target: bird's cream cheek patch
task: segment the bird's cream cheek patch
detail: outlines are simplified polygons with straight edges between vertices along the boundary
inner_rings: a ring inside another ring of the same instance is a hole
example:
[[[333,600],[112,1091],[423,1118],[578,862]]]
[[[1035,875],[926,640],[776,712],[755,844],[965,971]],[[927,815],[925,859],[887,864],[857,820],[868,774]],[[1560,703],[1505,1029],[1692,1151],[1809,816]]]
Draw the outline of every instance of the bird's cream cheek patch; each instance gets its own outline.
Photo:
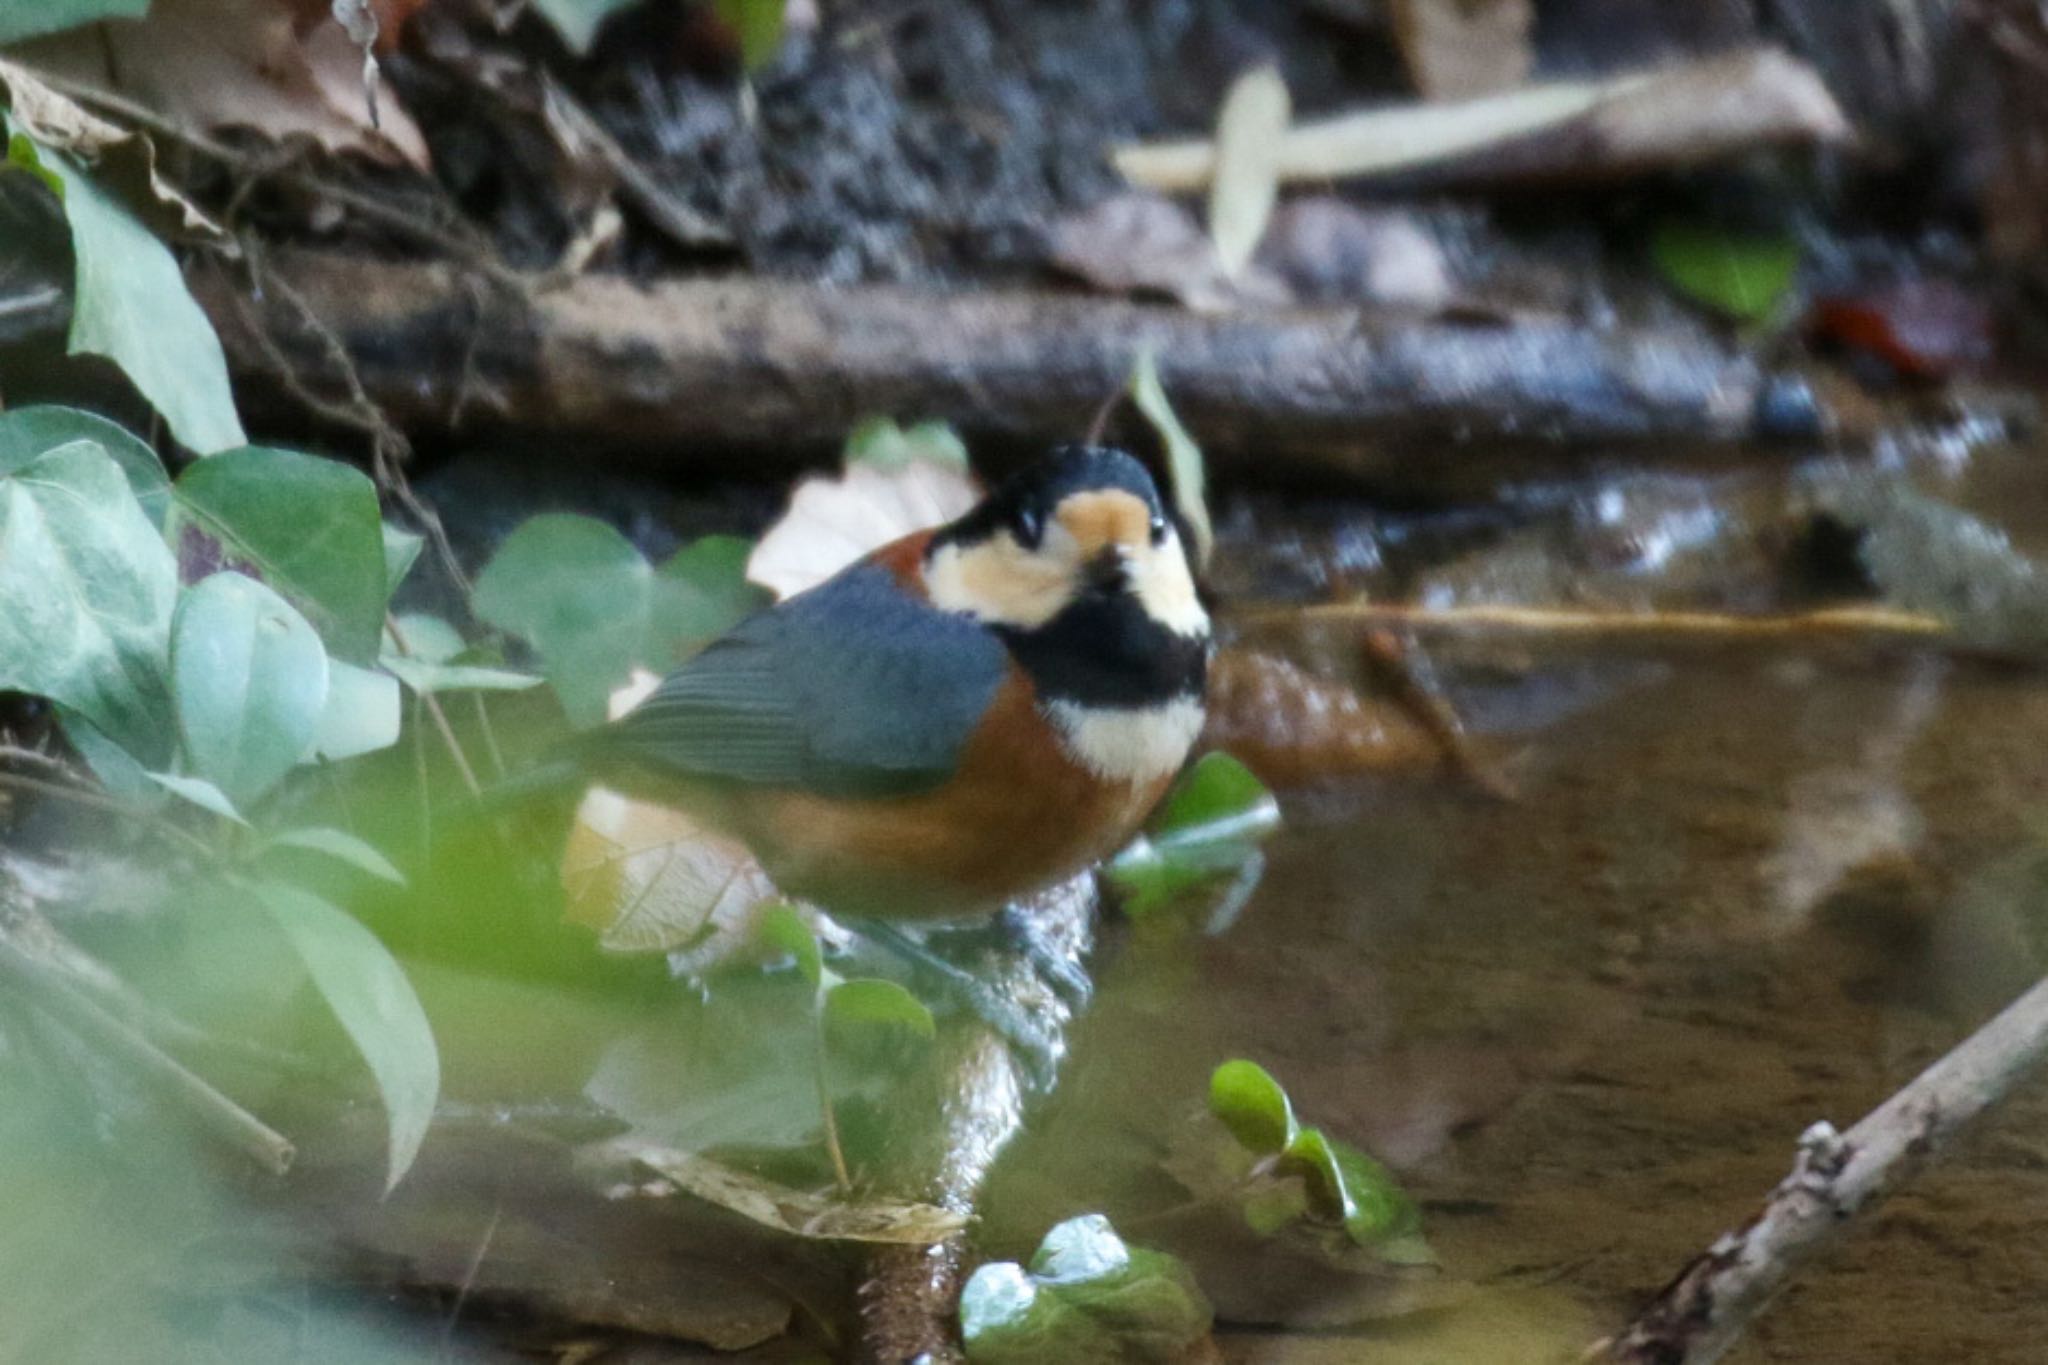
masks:
[[[1060,734],[1064,747],[1075,761],[1102,779],[1141,784],[1169,776],[1181,768],[1204,723],[1204,705],[1195,698],[1183,698],[1151,707],[1128,709],[1086,707],[1073,702],[1053,702],[1045,711]]]

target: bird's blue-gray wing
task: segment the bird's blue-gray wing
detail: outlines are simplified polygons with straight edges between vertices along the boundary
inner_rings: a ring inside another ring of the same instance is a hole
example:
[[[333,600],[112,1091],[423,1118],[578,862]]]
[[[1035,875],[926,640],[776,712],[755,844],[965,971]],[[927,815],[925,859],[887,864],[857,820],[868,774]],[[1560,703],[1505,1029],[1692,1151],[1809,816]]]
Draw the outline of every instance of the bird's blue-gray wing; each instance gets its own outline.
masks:
[[[624,760],[643,769],[756,784],[794,786],[834,795],[885,795],[934,786],[953,772],[961,747],[992,701],[1005,673],[1007,655],[997,638],[965,618],[941,612],[902,591],[887,570],[864,563],[745,621],[677,669],[631,714],[591,736],[594,754]]]

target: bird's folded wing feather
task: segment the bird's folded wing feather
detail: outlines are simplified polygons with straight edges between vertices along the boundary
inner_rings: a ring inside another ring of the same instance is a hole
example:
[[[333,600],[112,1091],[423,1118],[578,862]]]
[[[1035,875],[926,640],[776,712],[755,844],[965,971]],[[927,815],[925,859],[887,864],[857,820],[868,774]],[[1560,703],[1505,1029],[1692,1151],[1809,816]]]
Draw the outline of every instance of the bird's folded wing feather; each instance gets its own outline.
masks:
[[[634,712],[591,736],[597,753],[657,771],[846,795],[885,795],[936,785],[952,773],[968,735],[987,710],[1003,680],[1007,657],[998,639],[966,618],[941,612],[903,590],[886,569],[865,562],[744,622],[676,670]]]

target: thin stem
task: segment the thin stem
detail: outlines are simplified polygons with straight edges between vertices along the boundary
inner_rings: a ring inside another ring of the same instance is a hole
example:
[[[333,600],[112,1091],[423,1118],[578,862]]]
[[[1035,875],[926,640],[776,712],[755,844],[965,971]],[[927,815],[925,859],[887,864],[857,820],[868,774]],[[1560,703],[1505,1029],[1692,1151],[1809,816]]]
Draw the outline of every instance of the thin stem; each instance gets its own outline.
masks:
[[[833,1165],[838,1186],[842,1193],[850,1192],[852,1183],[843,1151],[828,1079],[829,1062],[825,1037],[821,997],[813,1011],[815,1051],[815,1075],[819,1102],[823,1119],[825,1144]]]
[[[1607,611],[1487,604],[1433,608],[1364,602],[1339,602],[1296,607],[1261,609],[1233,616],[1239,624],[1336,623],[1437,633],[1493,631],[1518,635],[1586,637],[1685,636],[1738,639],[1766,639],[1837,636],[1946,641],[1954,637],[1946,623],[1931,615],[1878,607],[1846,607],[1785,614],[1759,615],[1697,611]]]
[[[437,698],[431,690],[417,689],[416,694],[427,710],[442,738],[471,796],[481,796],[482,787]],[[384,626],[401,654],[413,658],[413,652],[395,616],[387,614]]]

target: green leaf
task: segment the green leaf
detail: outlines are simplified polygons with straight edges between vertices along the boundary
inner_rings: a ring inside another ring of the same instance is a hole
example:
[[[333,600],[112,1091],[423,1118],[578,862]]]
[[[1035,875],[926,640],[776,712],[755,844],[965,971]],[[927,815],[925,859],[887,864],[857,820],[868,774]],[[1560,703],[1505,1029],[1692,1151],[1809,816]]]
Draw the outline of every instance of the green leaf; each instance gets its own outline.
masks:
[[[1246,1150],[1261,1157],[1283,1152],[1297,1135],[1298,1126],[1285,1090],[1265,1069],[1248,1060],[1236,1059],[1221,1064],[1212,1074],[1208,1107]]]
[[[1751,323],[1770,316],[1791,288],[1801,256],[1797,242],[1786,234],[1744,234],[1695,223],[1665,222],[1655,229],[1651,244],[1652,257],[1663,276],[1686,297],[1732,319]]]
[[[231,799],[214,784],[201,778],[162,772],[150,772],[145,775],[152,781],[193,805],[234,823],[247,827],[249,823],[236,807]]]
[[[149,806],[160,804],[165,798],[165,791],[139,761],[124,748],[110,739],[80,713],[58,704],[56,711],[67,740],[107,790],[115,795]]]
[[[385,598],[387,604],[396,593],[415,564],[424,544],[424,536],[400,529],[386,522],[381,524],[382,545],[385,568]]]
[[[146,767],[162,767],[171,757],[172,717],[166,674],[167,641],[177,587],[174,563],[113,459],[93,441],[74,441],[0,474],[0,687],[41,695],[74,710]]]
[[[34,405],[0,413],[0,474],[8,473],[57,447],[80,439],[94,442],[118,463],[143,510],[154,523],[162,524],[169,498],[169,478],[161,462],[150,446],[116,422],[89,411],[54,405]]]
[[[375,847],[359,837],[338,828],[322,826],[295,829],[272,835],[266,842],[266,848],[286,848],[315,852],[344,863],[372,877],[399,886],[407,884],[404,875]]]
[[[236,413],[221,345],[212,325],[189,292],[175,258],[123,205],[108,195],[67,156],[11,134],[10,161],[58,181],[76,263],[69,354],[97,354],[111,360],[157,410],[178,440],[201,455],[243,444],[246,439]]]
[[[949,424],[939,421],[926,421],[903,430],[891,417],[872,416],[857,423],[846,438],[842,459],[843,465],[870,464],[884,471],[895,470],[914,462],[922,461],[951,466],[965,472],[969,467],[969,457],[965,445]]]
[[[7,44],[109,18],[141,18],[147,11],[151,0],[12,0],[0,7],[0,44]]]
[[[791,955],[805,981],[815,989],[820,985],[823,972],[821,949],[815,935],[794,905],[782,902],[769,909],[760,921],[759,932],[762,939],[777,950]]]
[[[539,685],[543,680],[532,675],[458,661],[472,649],[451,624],[427,613],[408,613],[396,618],[396,634],[387,629],[387,646],[379,663],[415,693],[467,691],[519,691]],[[400,652],[396,643],[402,637],[407,652]]]
[[[257,799],[295,766],[314,744],[329,688],[328,661],[317,634],[289,602],[266,586],[234,571],[216,573],[185,593],[174,618],[170,645],[174,702],[184,752],[195,770],[241,803]]]
[[[883,1031],[900,1032],[927,1042],[936,1037],[936,1025],[930,1010],[904,987],[889,980],[864,978],[839,982],[825,993],[824,1015],[828,1029],[843,1037]]]
[[[743,64],[747,71],[754,71],[773,58],[781,43],[784,31],[786,0],[715,0],[717,11],[739,36]]]
[[[1243,764],[1226,754],[1213,752],[1200,758],[1179,780],[1158,813],[1149,832],[1119,852],[1108,865],[1107,875],[1123,894],[1126,912],[1140,918],[1232,875],[1257,873],[1258,841],[1279,825],[1279,808],[1272,795]]]
[[[634,0],[533,0],[533,6],[557,31],[572,50],[580,55],[587,52],[604,20]]]
[[[440,1085],[438,1052],[427,1017],[404,972],[385,946],[358,921],[323,899],[292,886],[268,882],[260,887],[262,902],[301,958],[314,984],[367,1065],[382,1099],[387,1119],[387,1191],[396,1185],[412,1164],[431,1120]]]
[[[332,653],[351,662],[368,664],[376,659],[385,606],[387,577],[383,530],[374,486],[364,474],[340,462],[283,450],[248,446],[193,464],[176,480],[167,531],[185,581],[191,582],[224,568],[237,569],[279,591],[314,625]]]
[[[474,607],[484,620],[530,641],[541,654],[544,672],[573,724],[583,728],[604,720],[608,697],[635,665],[670,664],[684,639],[700,639],[722,630],[763,598],[740,581],[745,560],[738,543],[720,536],[686,547],[657,574],[638,551],[609,525],[580,515],[550,514],[530,519],[506,538],[477,582]]]
[[[1207,505],[1205,461],[1199,446],[1178,419],[1165,392],[1151,348],[1141,349],[1129,380],[1129,391],[1137,408],[1158,435],[1166,453],[1171,497],[1195,544],[1188,547],[1196,567],[1206,566],[1214,550],[1214,531]]]
[[[1165,1253],[1128,1247],[1101,1214],[1070,1219],[1049,1232],[1028,1270],[1012,1261],[981,1266],[963,1289],[958,1313],[968,1359],[978,1365],[1041,1365],[1055,1361],[1172,1361],[1186,1359],[1208,1335],[1214,1312],[1187,1269]]]
[[[1318,1128],[1301,1128],[1287,1146],[1278,1169],[1302,1176],[1308,1185],[1312,1211],[1326,1221],[1339,1222],[1354,1243],[1371,1249],[1394,1239],[1404,1241],[1403,1254],[1412,1257],[1420,1223],[1419,1211],[1385,1167],[1356,1148],[1329,1138]]]
[[[398,681],[388,674],[329,659],[329,690],[312,745],[314,757],[336,761],[387,748],[396,743],[401,733],[401,701]]]

